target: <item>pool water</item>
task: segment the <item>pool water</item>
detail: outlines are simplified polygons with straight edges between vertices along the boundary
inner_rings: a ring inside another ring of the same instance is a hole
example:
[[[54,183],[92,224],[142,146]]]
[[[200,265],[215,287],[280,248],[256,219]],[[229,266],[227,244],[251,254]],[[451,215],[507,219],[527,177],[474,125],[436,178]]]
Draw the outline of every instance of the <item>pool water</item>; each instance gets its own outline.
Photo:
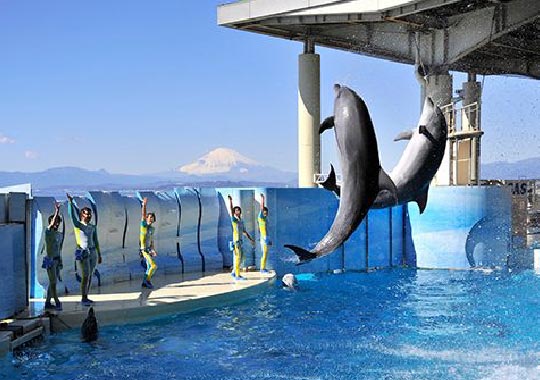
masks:
[[[52,335],[44,342],[17,355],[0,359],[0,379],[123,379],[438,379],[540,379],[540,278],[532,272],[513,273],[499,272],[395,269],[368,273],[348,273],[340,275],[301,276],[299,291],[282,290],[276,282],[255,297],[237,305],[165,317],[136,325],[101,327],[99,341],[94,344],[80,343],[78,330]]]

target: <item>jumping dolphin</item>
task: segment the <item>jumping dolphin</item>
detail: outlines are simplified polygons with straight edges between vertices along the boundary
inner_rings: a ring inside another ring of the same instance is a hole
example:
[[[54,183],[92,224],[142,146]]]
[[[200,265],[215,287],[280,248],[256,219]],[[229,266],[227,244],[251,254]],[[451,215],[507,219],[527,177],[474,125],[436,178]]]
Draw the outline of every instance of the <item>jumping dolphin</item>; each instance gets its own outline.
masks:
[[[350,237],[364,218],[380,190],[384,189],[395,195],[396,191],[394,184],[380,166],[376,137],[371,119],[366,104],[354,91],[346,87],[337,84],[333,86],[335,91],[334,116],[326,119],[321,128],[328,129],[334,127],[335,136],[338,148],[342,171],[342,182],[340,203],[334,220],[330,229],[311,251],[292,245],[288,244],[284,246],[294,251],[301,263],[329,254]]]
[[[93,307],[90,307],[87,317],[84,321],[81,327],[81,340],[85,342],[90,342],[94,341],[98,339],[98,325],[97,320],[95,316]]]
[[[443,159],[447,136],[447,126],[444,116],[439,108],[435,106],[431,98],[426,97],[417,128],[413,130],[400,133],[393,141],[408,139],[409,141],[397,165],[390,173],[390,177],[396,186],[398,203],[404,204],[410,201],[417,201],[420,213],[424,212],[427,202],[429,186]],[[393,195],[381,190],[372,208],[383,208],[395,205]]]
[[[446,145],[447,133],[447,125],[444,116],[439,108],[435,106],[431,98],[426,97],[423,108],[417,127],[411,131],[401,132],[393,141],[410,140],[396,167],[391,171],[390,176],[397,189],[397,203],[394,194],[390,193],[385,190],[381,190],[371,208],[384,208],[407,203],[411,201],[416,201],[420,210],[420,214],[424,212],[427,202],[429,185],[441,164]],[[335,175],[332,167],[327,179],[322,185],[326,189],[332,191],[339,197],[341,188],[336,184]],[[425,68],[417,62],[415,68],[415,75],[418,82],[421,86],[425,86],[427,74]],[[320,125],[319,134],[328,128],[331,121],[329,117]]]

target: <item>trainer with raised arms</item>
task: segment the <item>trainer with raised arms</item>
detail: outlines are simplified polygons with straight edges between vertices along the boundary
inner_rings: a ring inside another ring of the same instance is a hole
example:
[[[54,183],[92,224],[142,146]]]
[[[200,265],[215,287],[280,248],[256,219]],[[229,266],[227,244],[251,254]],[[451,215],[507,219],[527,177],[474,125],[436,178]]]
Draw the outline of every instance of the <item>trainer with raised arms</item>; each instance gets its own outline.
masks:
[[[260,203],[260,211],[257,219],[259,228],[260,240],[262,255],[260,263],[260,273],[268,273],[266,266],[267,256],[269,248],[272,244],[268,237],[267,232],[267,225],[268,209],[265,204],[265,197],[262,192],[260,195],[261,200]]]
[[[157,254],[155,249],[154,238],[155,227],[152,225],[156,221],[156,217],[154,213],[147,213],[147,204],[148,200],[145,196],[142,201],[142,206],[140,230],[140,252],[146,262],[146,271],[141,286],[150,289],[155,288],[151,282],[151,279],[157,268],[154,258]]]
[[[75,252],[75,258],[81,272],[81,304],[84,306],[90,306],[94,301],[88,298],[89,291],[91,286],[91,279],[97,265],[102,262],[102,258],[99,245],[96,225],[90,223],[92,216],[92,210],[88,207],[83,207],[78,216],[76,212],[77,207],[74,203],[73,197],[68,193],[66,193],[68,201],[68,213],[73,223],[77,248]]]
[[[232,197],[231,195],[228,195],[230,209],[231,211],[231,220],[233,231],[234,269],[233,273],[235,280],[245,280],[245,278],[240,275],[240,267],[243,256],[243,234],[251,241],[252,245],[256,244],[254,240],[246,230],[241,216],[242,211],[239,206],[233,206]]]
[[[62,304],[58,297],[56,288],[59,272],[63,267],[61,253],[61,245],[62,235],[58,230],[60,224],[62,220],[59,214],[60,207],[60,203],[55,201],[54,206],[55,210],[54,214],[48,217],[48,226],[45,232],[45,241],[46,255],[43,259],[42,268],[46,269],[49,281],[46,298],[45,309],[54,309],[58,311],[62,311]],[[54,299],[55,305],[53,306],[50,299]]]

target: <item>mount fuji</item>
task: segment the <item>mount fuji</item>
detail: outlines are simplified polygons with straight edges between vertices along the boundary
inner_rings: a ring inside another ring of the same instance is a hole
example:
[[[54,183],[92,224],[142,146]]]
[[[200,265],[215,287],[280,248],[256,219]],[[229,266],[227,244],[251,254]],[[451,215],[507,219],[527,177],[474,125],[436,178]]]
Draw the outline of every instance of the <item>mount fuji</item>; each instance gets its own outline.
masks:
[[[296,180],[296,173],[284,171],[268,166],[262,164],[250,158],[244,156],[235,150],[226,148],[218,148],[209,152],[191,163],[176,168],[175,172],[197,177],[206,181],[210,180],[221,181],[225,180],[230,181],[255,182],[292,183]]]

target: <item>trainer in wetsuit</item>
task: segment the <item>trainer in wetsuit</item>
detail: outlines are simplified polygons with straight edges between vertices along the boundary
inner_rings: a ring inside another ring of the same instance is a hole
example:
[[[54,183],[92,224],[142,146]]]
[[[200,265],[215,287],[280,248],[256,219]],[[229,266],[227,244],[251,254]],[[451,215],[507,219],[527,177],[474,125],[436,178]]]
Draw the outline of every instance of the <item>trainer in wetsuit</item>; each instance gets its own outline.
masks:
[[[54,202],[55,214],[48,217],[48,226],[45,232],[45,240],[46,256],[44,257],[42,267],[46,269],[49,281],[46,298],[45,309],[55,309],[61,312],[62,308],[62,305],[58,297],[56,288],[58,273],[63,267],[60,249],[62,234],[58,231],[59,225],[62,219],[59,214],[60,203]],[[56,305],[52,305],[51,299],[54,299]]]
[[[73,223],[77,247],[75,255],[81,272],[81,304],[84,306],[90,306],[94,302],[87,297],[91,286],[91,279],[97,265],[101,263],[102,259],[97,234],[97,229],[95,225],[90,223],[92,216],[91,208],[85,207],[80,210],[79,216],[76,215],[76,206],[71,196],[67,194],[68,201],[68,213]]]
[[[233,231],[234,260],[234,272],[233,272],[235,280],[244,280],[245,278],[240,275],[240,267],[243,256],[243,235],[246,235],[253,245],[255,242],[253,238],[252,238],[246,230],[243,221],[241,217],[241,209],[238,205],[233,207],[232,196],[228,195],[229,202],[231,213],[231,220]]]
[[[266,265],[268,250],[270,245],[272,244],[267,235],[267,223],[268,209],[265,205],[265,196],[261,192],[260,196],[261,198],[260,207],[260,211],[257,219],[259,228],[260,240],[262,255],[260,263],[260,273],[269,273],[266,269]]]
[[[150,280],[157,269],[157,267],[154,258],[157,254],[154,243],[154,234],[155,228],[152,224],[156,221],[156,217],[154,213],[147,213],[147,198],[144,198],[142,202],[142,211],[140,229],[140,250],[141,254],[145,260],[147,268],[141,286],[146,288],[153,289],[154,287]]]

